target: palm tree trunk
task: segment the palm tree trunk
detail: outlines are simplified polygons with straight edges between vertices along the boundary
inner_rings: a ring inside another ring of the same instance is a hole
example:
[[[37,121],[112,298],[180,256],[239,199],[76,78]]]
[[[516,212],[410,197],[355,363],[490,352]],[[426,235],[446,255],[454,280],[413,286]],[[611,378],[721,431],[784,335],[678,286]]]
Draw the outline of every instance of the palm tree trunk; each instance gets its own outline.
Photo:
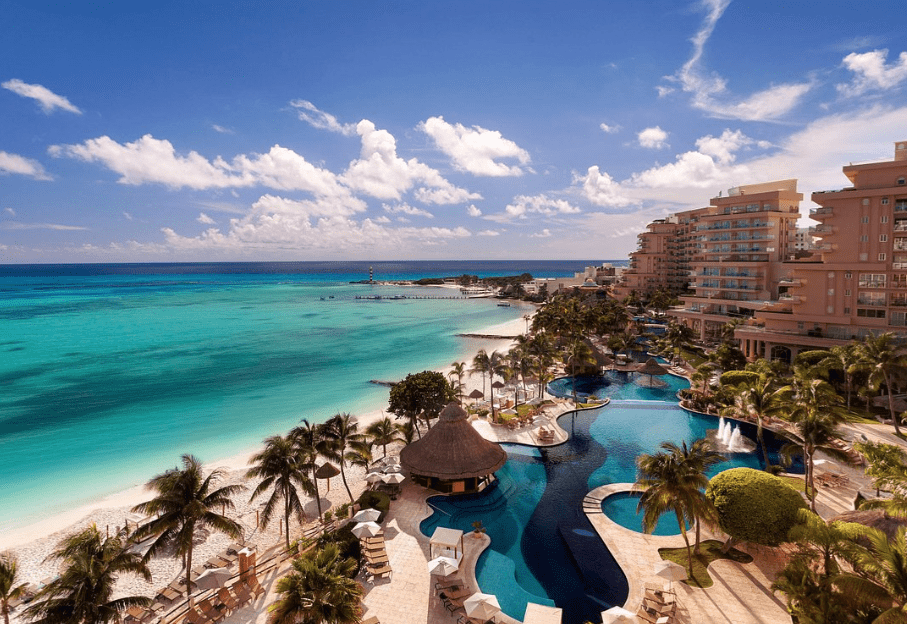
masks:
[[[764,440],[763,431],[762,416],[757,414],[757,440],[762,449],[765,466],[765,471],[770,471],[771,466],[768,452]]]
[[[318,516],[319,522],[322,518],[322,509],[320,501],[320,494],[318,486],[318,480],[315,475],[316,469],[316,462],[313,461],[312,469],[313,481],[316,495],[315,493],[316,504],[318,512]]]
[[[191,584],[191,568],[193,549],[192,539],[190,537],[190,540],[186,556],[186,595],[188,600],[191,595],[192,591]],[[194,529],[191,534],[194,535]]]
[[[890,413],[894,427],[896,436],[901,437],[900,425],[899,427],[898,419],[895,413],[893,398],[892,387],[889,380],[887,373],[885,376],[885,381],[886,387],[888,394]]]
[[[7,600],[4,599],[3,604],[3,612],[5,624],[9,624],[9,609]]]
[[[814,514],[816,511],[816,503],[817,493],[814,484],[814,465],[812,452],[807,456],[808,464],[808,468],[807,472],[809,480],[810,504],[810,509]]]
[[[685,521],[680,509],[679,508],[675,510],[677,517],[679,527],[685,543],[688,554],[689,579],[693,579],[693,568],[692,564],[693,554],[687,534]]]
[[[345,475],[344,462],[342,454],[341,453],[340,467],[342,480],[343,484],[349,495],[351,504],[354,502],[354,498],[348,485]]]
[[[284,497],[285,503],[285,542],[287,551],[289,551],[290,546],[289,541],[289,520],[291,511],[290,506],[289,498],[285,493]]]

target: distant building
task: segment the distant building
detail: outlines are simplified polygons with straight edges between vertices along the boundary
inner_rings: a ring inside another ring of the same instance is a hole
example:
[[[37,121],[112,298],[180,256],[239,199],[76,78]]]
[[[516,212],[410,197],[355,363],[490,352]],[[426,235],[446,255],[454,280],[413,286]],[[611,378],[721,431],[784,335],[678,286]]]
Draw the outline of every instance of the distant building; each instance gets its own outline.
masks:
[[[811,251],[815,249],[814,239],[811,232],[811,228],[807,227],[800,227],[796,230],[793,249],[800,252]]]
[[[745,354],[751,359],[762,357],[790,361],[802,350],[828,347],[866,336],[890,331],[907,334],[907,141],[896,142],[894,160],[849,165],[842,168],[852,185],[844,189],[812,193],[812,201],[820,205],[809,216],[820,223],[809,230],[817,239],[815,258],[784,263],[785,274],[778,284],[782,292],[778,302],[759,311],[751,325],[737,329],[735,333]]]
[[[524,285],[524,290],[528,295],[537,294],[544,287],[550,296],[560,291],[566,291],[578,288],[592,290],[598,290],[609,285],[619,278],[621,270],[609,264],[585,267],[584,271],[575,273],[572,277],[538,278]]]

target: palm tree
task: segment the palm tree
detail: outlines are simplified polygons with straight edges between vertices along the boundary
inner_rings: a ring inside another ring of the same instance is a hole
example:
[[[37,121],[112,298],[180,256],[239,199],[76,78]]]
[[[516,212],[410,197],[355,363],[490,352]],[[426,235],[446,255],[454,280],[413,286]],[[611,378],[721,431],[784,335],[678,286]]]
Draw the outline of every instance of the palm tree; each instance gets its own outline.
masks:
[[[268,608],[271,624],[357,624],[360,620],[361,609],[360,604],[364,589],[353,577],[356,571],[356,562],[349,558],[342,558],[337,544],[329,543],[312,555],[294,559],[292,572],[278,581],[277,592],[282,596]]]
[[[395,424],[388,416],[373,423],[366,429],[366,433],[371,439],[373,443],[382,446],[383,452],[383,457],[387,457],[387,445],[400,440],[400,433]]]
[[[860,355],[856,345],[852,343],[847,345],[835,345],[830,348],[827,356],[816,365],[826,373],[831,370],[840,370],[844,373],[845,379],[846,403],[847,409],[851,410],[851,400],[853,387],[854,377],[860,363]]]
[[[330,444],[328,451],[328,458],[339,463],[342,480],[352,503],[354,498],[348,485],[345,475],[346,454],[352,442],[362,440],[364,436],[358,432],[358,425],[349,413],[338,413],[326,423],[325,434]]]
[[[157,492],[157,496],[134,507],[132,511],[156,517],[136,530],[133,538],[139,540],[152,536],[156,536],[143,558],[144,563],[172,544],[184,560],[187,596],[191,594],[191,578],[193,543],[199,529],[206,528],[221,532],[235,539],[242,538],[242,525],[214,510],[235,508],[231,497],[243,489],[241,485],[229,485],[214,489],[215,484],[223,478],[224,472],[216,469],[204,478],[202,463],[195,457],[186,453],[182,458],[182,469],[174,468],[154,477],[146,484],[146,488]]]
[[[870,602],[886,609],[874,622],[881,624],[907,621],[907,539],[905,539],[905,527],[900,527],[894,540],[889,540],[885,534],[878,530],[870,528],[863,529],[870,542],[868,548],[855,543],[847,558],[855,570],[841,574],[834,579],[834,583],[843,593],[860,601]]]
[[[837,426],[844,418],[841,408],[842,399],[826,381],[812,377],[811,371],[796,367],[792,383],[779,390],[780,401],[784,401],[787,405],[779,407],[779,412],[788,411],[788,419],[793,423],[795,431],[788,434],[793,441],[784,445],[780,451],[789,459],[793,454],[802,453],[806,472],[805,476],[806,492],[811,501],[811,510],[815,512],[814,460],[816,452],[820,450],[846,463],[850,461],[847,455],[831,444],[839,437]]]
[[[9,602],[22,596],[25,592],[26,584],[16,585],[17,577],[17,561],[15,557],[8,553],[0,553],[0,608],[4,617],[5,624],[9,624]]]
[[[897,415],[894,406],[892,382],[895,375],[901,374],[907,371],[907,356],[900,352],[895,342],[895,335],[891,333],[885,333],[876,337],[868,336],[857,347],[861,362],[858,367],[866,370],[869,374],[869,386],[871,390],[878,391],[883,384],[888,394],[890,415],[895,429],[895,434],[900,437],[901,433]]]
[[[317,461],[319,457],[326,456],[330,453],[330,444],[325,435],[325,426],[310,423],[307,419],[303,419],[300,425],[290,431],[299,460],[303,468],[311,473],[311,481],[314,486],[314,495],[318,512],[318,518],[322,517],[322,508],[316,473],[318,469]]]
[[[345,459],[351,466],[361,468],[366,472],[374,461],[371,450],[372,448],[371,443],[364,439],[363,440],[355,441],[350,444],[350,450],[344,455]]]
[[[483,395],[486,391],[485,380],[485,374],[490,372],[491,368],[490,358],[484,349],[480,349],[474,357],[472,364],[471,372],[477,372],[482,375],[483,387]]]
[[[576,338],[569,343],[564,353],[564,363],[571,368],[573,399],[575,405],[577,404],[576,385],[576,370],[577,366],[584,366],[595,362],[591,347],[579,338]]]
[[[463,378],[466,372],[466,362],[452,362],[452,369],[449,374],[449,376],[455,376],[457,379],[456,391],[459,398],[459,402],[462,404],[463,397],[462,393],[463,389]]]
[[[297,520],[301,523],[304,517],[303,507],[298,495],[297,486],[310,495],[314,493],[314,487],[300,463],[292,436],[283,437],[278,435],[267,438],[264,442],[265,449],[252,457],[250,463],[257,464],[246,472],[247,478],[258,478],[263,479],[251,494],[250,503],[273,486],[273,491],[263,509],[260,521],[262,529],[268,525],[279,500],[284,502],[285,541],[289,550],[289,522],[291,514],[295,513]]]
[[[139,554],[128,552],[132,544],[127,538],[124,531],[110,537],[103,537],[95,524],[65,539],[49,557],[62,560],[64,567],[59,577],[47,585],[36,597],[36,602],[25,611],[25,616],[35,624],[103,624],[120,621],[121,613],[132,606],[148,606],[152,600],[143,596],[132,596],[112,599],[116,582],[121,573],[139,574],[147,583],[153,579],[145,561]]]
[[[784,398],[787,396],[776,389],[774,380],[766,375],[761,375],[749,385],[741,384],[734,398],[734,404],[722,410],[723,415],[746,418],[747,414],[755,418],[757,423],[757,442],[762,449],[765,471],[771,471],[771,464],[767,447],[764,440],[763,426],[765,418],[772,414],[780,413],[785,406]]]
[[[667,441],[660,446],[665,452],[641,455],[637,458],[638,476],[636,485],[644,489],[637,507],[637,512],[643,511],[643,528],[648,534],[653,531],[661,514],[668,511],[674,511],[688,552],[689,575],[693,577],[692,562],[692,550],[685,527],[689,524],[697,523],[714,515],[702,491],[709,482],[704,472],[708,467],[724,459],[721,455],[713,452],[707,440],[696,440],[689,448],[684,441],[682,448]]]

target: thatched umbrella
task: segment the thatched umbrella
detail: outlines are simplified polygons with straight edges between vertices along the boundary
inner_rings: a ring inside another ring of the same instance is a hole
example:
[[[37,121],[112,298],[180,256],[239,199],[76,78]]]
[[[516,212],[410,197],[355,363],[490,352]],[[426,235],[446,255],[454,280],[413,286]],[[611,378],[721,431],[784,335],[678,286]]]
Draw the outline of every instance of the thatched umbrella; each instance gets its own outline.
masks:
[[[503,466],[507,457],[506,453],[499,444],[484,439],[468,422],[465,410],[453,401],[441,412],[438,422],[420,439],[406,446],[401,450],[400,457],[403,466],[411,475],[437,479],[443,481],[461,481],[469,479],[483,479]]]
[[[474,400],[474,404],[480,399],[484,398],[484,393],[478,389],[474,389],[470,394],[469,392],[468,398],[472,398]]]
[[[657,362],[654,358],[649,358],[645,363],[635,367],[635,372],[649,375],[650,383],[651,384],[653,374],[659,376],[668,374],[669,371],[663,366]]]
[[[886,534],[889,540],[893,540],[896,536],[900,528],[907,527],[907,519],[903,519],[891,516],[883,509],[859,509],[844,512],[831,518],[832,521],[837,521],[857,523],[872,528],[879,530]]]
[[[327,492],[330,492],[330,479],[335,476],[341,473],[338,468],[329,463],[325,463],[315,471],[315,477],[318,479],[327,479]]]

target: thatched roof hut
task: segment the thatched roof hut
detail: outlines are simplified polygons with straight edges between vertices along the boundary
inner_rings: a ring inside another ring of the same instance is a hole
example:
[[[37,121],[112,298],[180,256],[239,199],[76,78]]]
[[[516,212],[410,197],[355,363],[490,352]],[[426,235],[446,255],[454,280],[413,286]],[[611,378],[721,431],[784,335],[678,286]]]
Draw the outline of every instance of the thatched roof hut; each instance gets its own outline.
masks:
[[[441,413],[438,421],[422,438],[404,447],[400,454],[401,463],[415,481],[437,490],[454,493],[473,492],[483,488],[495,471],[502,467],[506,460],[506,453],[499,444],[484,439],[467,420],[467,413],[457,403],[451,402]]]
[[[665,367],[660,364],[653,358],[649,358],[645,363],[638,365],[635,371],[639,373],[650,375],[666,375],[669,371]]]
[[[883,509],[859,509],[844,512],[833,517],[831,520],[835,521],[850,522],[856,523],[879,530],[886,534],[891,541],[895,538],[899,529],[903,527],[907,527],[907,519],[903,519],[891,516]]]

